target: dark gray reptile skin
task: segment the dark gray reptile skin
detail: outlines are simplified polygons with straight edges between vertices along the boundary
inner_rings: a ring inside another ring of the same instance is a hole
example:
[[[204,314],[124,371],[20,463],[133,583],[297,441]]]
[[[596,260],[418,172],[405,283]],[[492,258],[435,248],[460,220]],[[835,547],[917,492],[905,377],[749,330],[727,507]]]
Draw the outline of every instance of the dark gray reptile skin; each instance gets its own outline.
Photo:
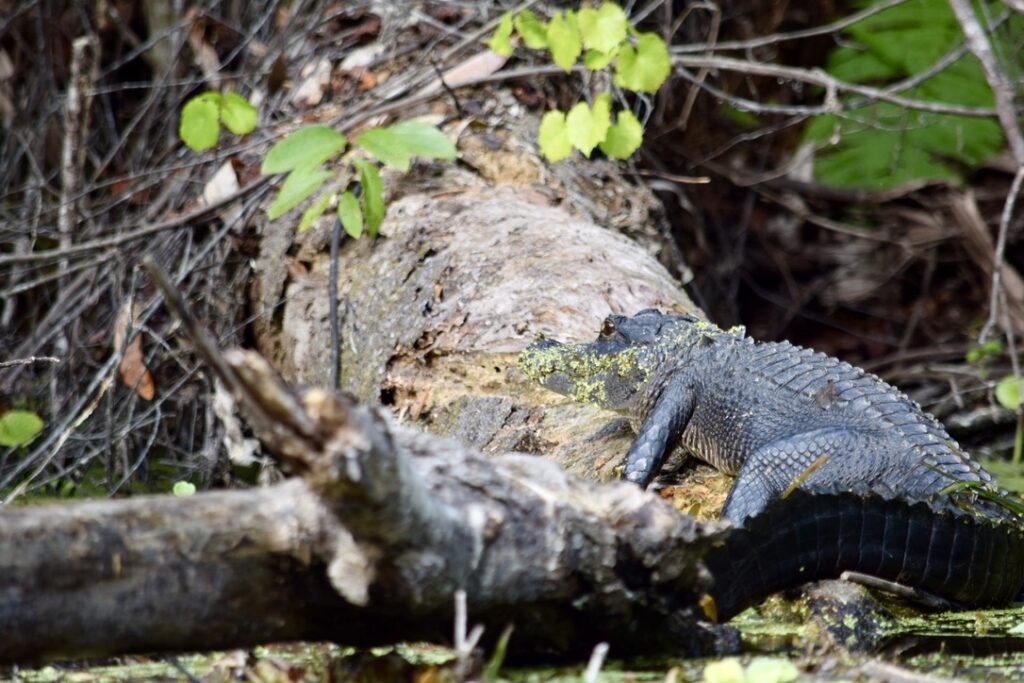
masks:
[[[632,317],[610,316],[597,340],[586,345],[543,341],[524,351],[519,363],[529,374],[553,390],[631,414],[638,436],[626,457],[625,477],[646,487],[673,449],[680,445],[726,473],[737,475],[721,516],[738,526],[778,497],[824,455],[823,463],[803,480],[799,487],[810,491],[821,486],[867,486],[870,490],[923,500],[956,481],[980,482],[992,487],[991,477],[959,447],[941,425],[902,393],[875,376],[826,355],[785,343],[759,343],[745,337],[742,331],[725,331],[689,316],[669,316],[650,309]],[[604,391],[580,396],[581,386],[601,385]],[[599,358],[627,357],[631,360],[610,367]]]

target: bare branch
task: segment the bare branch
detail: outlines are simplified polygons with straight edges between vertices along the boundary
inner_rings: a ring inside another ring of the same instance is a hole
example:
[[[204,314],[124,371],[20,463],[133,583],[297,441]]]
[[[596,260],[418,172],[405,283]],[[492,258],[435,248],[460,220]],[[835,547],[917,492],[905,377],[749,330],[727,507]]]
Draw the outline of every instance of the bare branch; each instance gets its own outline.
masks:
[[[1014,90],[1009,80],[999,67],[987,34],[975,15],[973,8],[968,0],[948,0],[964,33],[968,48],[980,62],[987,81],[994,94],[996,106],[996,114],[1002,126],[1015,161],[1019,167],[1024,167],[1024,136],[1017,121],[1017,115],[1014,104]]]
[[[939,113],[984,118],[996,116],[996,109],[933,102],[902,97],[885,90],[839,80],[820,69],[804,69],[723,57],[676,55],[671,59],[674,66],[681,67],[718,69],[812,84],[837,92],[848,92],[862,95],[870,101],[884,101],[904,108]],[[810,107],[795,111],[793,107],[787,107],[783,113],[817,113],[826,111],[826,107]]]

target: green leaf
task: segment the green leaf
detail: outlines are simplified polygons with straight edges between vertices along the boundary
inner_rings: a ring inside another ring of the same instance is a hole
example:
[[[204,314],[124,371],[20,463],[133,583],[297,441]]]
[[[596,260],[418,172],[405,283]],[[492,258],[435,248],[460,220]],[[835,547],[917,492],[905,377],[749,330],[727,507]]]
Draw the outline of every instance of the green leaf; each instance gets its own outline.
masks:
[[[353,238],[359,238],[363,232],[363,215],[357,198],[350,191],[346,191],[340,196],[337,207],[337,214],[346,233]]]
[[[345,136],[326,126],[308,126],[295,131],[276,143],[269,151],[261,167],[261,174],[273,174],[287,172],[303,167],[310,169],[319,165],[344,149],[347,143]]]
[[[732,657],[709,663],[705,666],[703,674],[703,680],[707,683],[745,683],[746,678],[744,672],[741,662],[736,657]]]
[[[514,25],[516,30],[527,47],[533,49],[542,49],[548,47],[547,32],[548,28],[546,24],[540,21],[532,11],[527,9],[518,13],[514,18]]]
[[[636,48],[624,44],[616,60],[615,84],[622,88],[637,92],[654,93],[664,83],[671,71],[670,59],[666,45],[658,35],[653,33],[641,33],[637,39]]]
[[[996,357],[1004,353],[1004,346],[1001,340],[995,339],[989,339],[979,345],[976,345],[969,349],[966,355],[966,361],[969,363],[975,363],[985,358]]]
[[[5,447],[21,446],[30,443],[42,430],[44,424],[42,419],[34,412],[22,410],[9,410],[0,417],[0,446]]]
[[[323,170],[318,167],[302,167],[294,170],[287,175],[277,196],[268,209],[268,218],[272,220],[282,215],[305,199],[319,188],[332,174],[328,171]]]
[[[196,492],[196,487],[193,483],[186,481],[177,481],[172,488],[172,495],[179,497],[188,497],[194,495]]]
[[[746,669],[746,681],[755,681],[759,683],[789,683],[797,679],[799,673],[795,665],[787,659],[767,657],[758,657],[751,660]]]
[[[588,50],[584,56],[584,66],[588,69],[596,71],[605,68],[617,54],[617,51],[606,53],[595,50]]]
[[[227,129],[237,135],[244,135],[254,131],[257,119],[257,109],[243,97],[231,91],[226,91],[222,97],[220,109],[220,120]]]
[[[220,94],[215,92],[206,92],[189,100],[182,109],[179,127],[179,138],[191,149],[196,152],[211,148],[216,145],[219,133],[219,127],[218,120],[221,98]]]
[[[557,13],[549,22],[547,34],[547,39],[554,63],[564,69],[567,73],[571,71],[582,51],[581,41],[575,13],[570,10]]]
[[[298,227],[296,232],[301,233],[308,229],[314,222],[323,215],[335,194],[331,192],[325,192],[309,207],[303,213]]]
[[[588,158],[594,148],[605,139],[610,125],[610,109],[611,97],[609,93],[602,93],[595,98],[593,109],[583,102],[578,103],[571,109],[566,117],[566,122],[568,138],[572,145],[578,149]]]
[[[356,143],[378,158],[381,162],[404,172],[408,170],[410,156],[414,154],[427,157],[446,159],[454,159],[456,154],[455,146],[451,142],[439,129],[426,123],[415,121],[406,121],[387,127],[371,128],[357,138]]]
[[[568,136],[565,114],[557,109],[545,113],[540,124],[538,134],[538,141],[541,153],[551,164],[570,156],[572,146]]]
[[[623,110],[618,113],[616,122],[608,130],[605,140],[599,144],[601,151],[608,156],[617,159],[627,159],[639,148],[643,140],[643,129],[641,123],[630,110]]]
[[[842,187],[883,189],[922,179],[964,182],[964,168],[971,169],[999,154],[1004,148],[1002,131],[997,121],[908,110],[881,101],[852,111],[840,119],[833,116],[815,117],[804,130],[805,139],[821,143],[815,152],[814,167],[816,179],[825,184]],[[863,19],[845,29],[844,46],[833,50],[826,60],[828,72],[841,80],[870,83],[878,87],[919,74],[963,42],[962,31],[946,0],[910,0]],[[901,94],[919,100],[982,107],[993,107],[993,97],[979,64],[972,56],[966,56]],[[990,37],[998,54],[1010,50],[1005,33],[993,31]]]
[[[610,53],[617,49],[626,39],[628,22],[624,11],[617,5],[611,2],[606,2],[597,9],[586,7],[580,9],[578,13],[578,24],[583,47],[592,50],[605,53]]]
[[[362,201],[367,233],[371,239],[376,237],[386,212],[383,200],[383,192],[381,180],[375,165],[367,160],[357,158],[352,161],[360,175],[360,182],[362,186]]]
[[[514,52],[510,39],[513,28],[513,20],[511,12],[505,12],[500,19],[499,24],[491,38],[483,42],[496,54],[506,56],[510,55]]]
[[[1021,386],[1024,382],[1018,383],[1013,375],[1006,375],[995,387],[995,396],[1000,405],[1011,410],[1016,410],[1020,407],[1021,401]]]

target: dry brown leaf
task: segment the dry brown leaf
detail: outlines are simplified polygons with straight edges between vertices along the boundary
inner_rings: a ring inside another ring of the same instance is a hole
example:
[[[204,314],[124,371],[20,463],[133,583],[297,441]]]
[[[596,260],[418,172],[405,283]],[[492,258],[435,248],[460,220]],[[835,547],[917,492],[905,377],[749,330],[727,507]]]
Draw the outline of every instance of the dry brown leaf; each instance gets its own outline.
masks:
[[[124,348],[124,352],[119,367],[119,371],[122,381],[127,388],[134,389],[139,397],[148,401],[153,399],[155,395],[155,383],[144,361],[141,334],[136,334],[129,343],[127,347],[123,346],[129,326],[129,307],[126,303],[121,309],[114,324],[113,339],[113,347],[115,354]]]

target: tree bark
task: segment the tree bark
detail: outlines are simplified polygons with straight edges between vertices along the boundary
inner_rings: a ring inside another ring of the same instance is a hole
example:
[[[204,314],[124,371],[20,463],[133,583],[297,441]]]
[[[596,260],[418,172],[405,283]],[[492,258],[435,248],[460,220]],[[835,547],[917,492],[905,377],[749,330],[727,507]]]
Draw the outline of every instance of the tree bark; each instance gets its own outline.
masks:
[[[601,485],[566,474],[556,464],[527,454],[488,458],[451,441],[398,426],[383,412],[319,390],[294,399],[257,355],[233,352],[228,362],[271,419],[276,433],[263,435],[297,477],[267,489],[202,494],[182,499],[165,497],[4,510],[0,535],[0,662],[10,663],[144,651],[172,651],[234,647],[279,640],[314,639],[363,646],[410,640],[446,641],[452,629],[452,596],[458,588],[467,592],[471,618],[494,636],[509,622],[516,626],[509,653],[519,660],[583,655],[599,641],[611,641],[618,654],[665,651],[693,654],[713,650],[722,634],[698,622],[695,604],[709,582],[699,558],[719,536],[717,528],[678,514],[669,504],[628,484]]]

